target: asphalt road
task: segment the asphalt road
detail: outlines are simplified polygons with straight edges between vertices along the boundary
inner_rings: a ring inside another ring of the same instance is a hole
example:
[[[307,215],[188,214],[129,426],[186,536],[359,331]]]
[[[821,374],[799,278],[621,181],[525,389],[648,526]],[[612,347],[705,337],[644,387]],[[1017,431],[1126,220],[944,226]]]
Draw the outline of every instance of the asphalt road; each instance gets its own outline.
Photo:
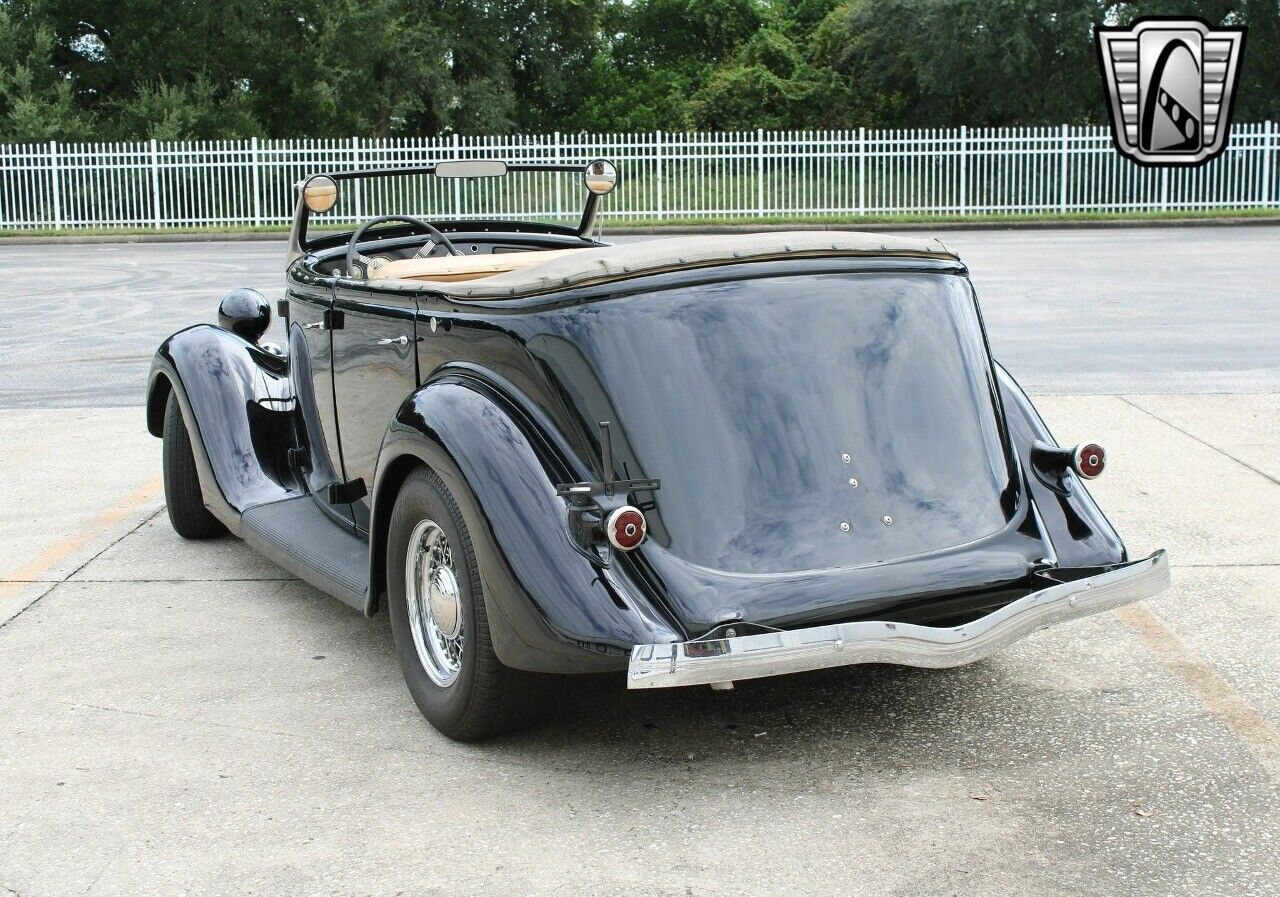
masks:
[[[1033,392],[1061,394],[1132,392],[1280,392],[1280,279],[1275,270],[1280,227],[994,231],[963,231],[942,235],[967,261],[979,293],[996,356]],[[163,337],[188,324],[215,319],[217,301],[231,288],[250,285],[271,299],[283,296],[283,242],[0,246],[0,356],[4,361],[0,408],[141,404],[149,357]]]
[[[229,539],[184,543],[167,524],[159,480],[160,443],[145,432],[138,406],[149,353],[168,331],[209,316],[223,291],[246,283],[278,297],[280,246],[267,243],[0,247],[0,452],[6,475],[0,515],[0,895],[493,895],[805,895],[1053,897],[1275,897],[1280,873],[1280,331],[1267,253],[1280,228],[952,233],[974,271],[997,352],[1038,394],[1036,405],[1064,441],[1089,436],[1108,446],[1109,470],[1090,487],[1136,557],[1165,546],[1173,562],[1173,588],[1148,602],[1043,631],[976,665],[946,672],[868,666],[743,683],[730,693],[693,689],[629,693],[615,677],[576,681],[560,713],[535,731],[464,747],[441,738],[419,716],[399,676],[385,614],[367,621]]]

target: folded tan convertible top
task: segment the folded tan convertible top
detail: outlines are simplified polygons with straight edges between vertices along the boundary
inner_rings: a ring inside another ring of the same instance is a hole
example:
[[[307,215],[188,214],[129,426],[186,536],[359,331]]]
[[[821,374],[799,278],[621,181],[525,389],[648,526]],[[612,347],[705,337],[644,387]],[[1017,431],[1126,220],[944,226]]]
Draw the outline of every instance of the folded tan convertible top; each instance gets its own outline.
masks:
[[[487,270],[474,272],[452,271],[460,263],[447,257],[390,261],[371,274],[381,284],[426,288],[462,298],[483,299],[511,298],[664,271],[795,257],[838,257],[845,256],[906,257],[956,261],[959,257],[939,240],[842,231],[803,231],[791,232],[672,237],[597,248],[489,255],[483,256]]]

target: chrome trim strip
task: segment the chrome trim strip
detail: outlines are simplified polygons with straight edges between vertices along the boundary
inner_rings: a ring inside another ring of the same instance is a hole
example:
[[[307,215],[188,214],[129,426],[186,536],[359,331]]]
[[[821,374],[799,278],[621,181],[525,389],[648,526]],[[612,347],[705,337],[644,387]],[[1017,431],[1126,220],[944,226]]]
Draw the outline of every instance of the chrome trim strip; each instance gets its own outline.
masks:
[[[710,684],[863,663],[883,663],[932,668],[952,667],[972,663],[1035,631],[1060,622],[1120,607],[1164,590],[1171,583],[1167,553],[1163,549],[1146,558],[1091,577],[1038,590],[963,626],[944,628],[880,621],[847,622],[803,629],[680,643],[636,645],[632,650],[628,672],[628,689]]]

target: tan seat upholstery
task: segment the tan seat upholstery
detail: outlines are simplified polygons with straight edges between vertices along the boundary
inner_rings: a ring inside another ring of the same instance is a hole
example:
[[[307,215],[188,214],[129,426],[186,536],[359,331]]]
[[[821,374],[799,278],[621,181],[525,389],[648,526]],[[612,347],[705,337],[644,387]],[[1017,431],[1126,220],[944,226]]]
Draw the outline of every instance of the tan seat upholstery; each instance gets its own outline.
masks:
[[[369,280],[380,280],[388,278],[453,282],[479,279],[524,268],[583,250],[573,248],[560,250],[547,250],[454,256],[450,255],[385,261],[377,260],[369,267]]]

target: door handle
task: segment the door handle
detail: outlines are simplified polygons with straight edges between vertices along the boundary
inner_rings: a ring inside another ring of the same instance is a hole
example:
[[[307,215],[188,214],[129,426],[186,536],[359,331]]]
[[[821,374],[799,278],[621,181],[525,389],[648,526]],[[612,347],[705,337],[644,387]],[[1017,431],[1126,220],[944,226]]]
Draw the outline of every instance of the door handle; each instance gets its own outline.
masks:
[[[376,344],[383,346],[395,345],[401,347],[407,346],[409,342],[409,338],[403,334],[394,338],[381,338],[376,340]]]
[[[323,320],[305,324],[302,325],[303,329],[316,329],[325,330],[325,322]]]

